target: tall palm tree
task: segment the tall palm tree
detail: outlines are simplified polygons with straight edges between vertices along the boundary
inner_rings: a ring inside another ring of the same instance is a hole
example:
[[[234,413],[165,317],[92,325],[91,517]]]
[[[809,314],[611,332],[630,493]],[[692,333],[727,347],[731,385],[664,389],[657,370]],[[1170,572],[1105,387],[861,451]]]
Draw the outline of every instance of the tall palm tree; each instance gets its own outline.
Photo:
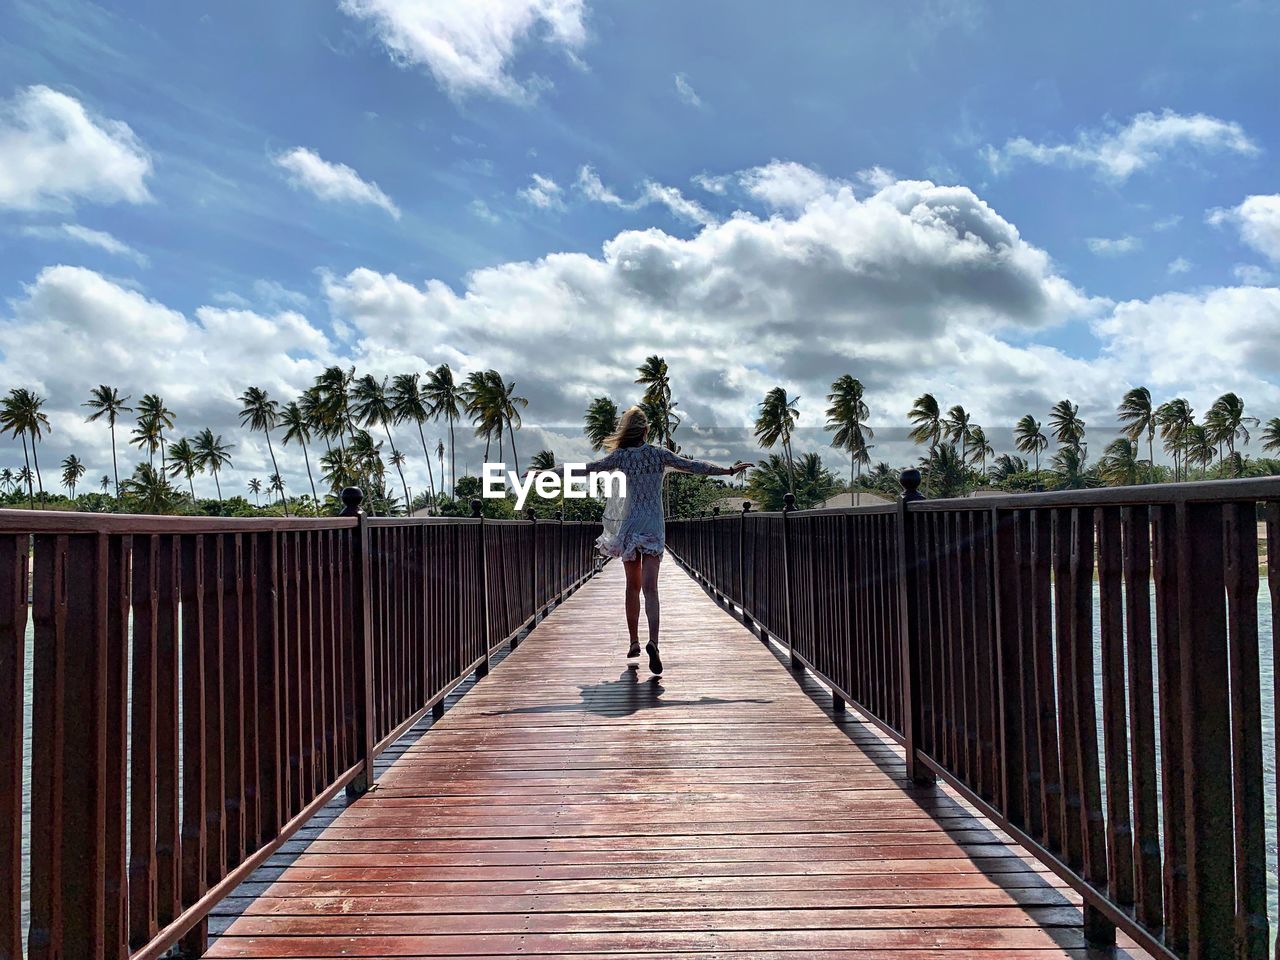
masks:
[[[15,486],[14,472],[9,468],[0,468],[0,490],[9,491]]]
[[[259,495],[262,489],[262,485],[261,480],[255,477],[249,480],[247,486],[250,491],[255,496],[255,505],[260,507]]]
[[[152,465],[144,463],[137,466],[132,476],[123,483],[123,494],[131,508],[143,513],[158,514],[167,514],[173,512],[178,502],[178,495],[165,476]]]
[[[1184,474],[1182,454],[1189,428],[1194,424],[1194,412],[1189,402],[1183,398],[1176,398],[1160,405],[1155,412],[1163,445],[1167,453],[1170,453],[1174,461],[1175,479],[1182,479]]]
[[[161,473],[165,470],[166,449],[165,430],[174,428],[175,422],[175,414],[167,408],[163,399],[157,394],[145,394],[136,409],[139,428],[134,432],[139,438],[139,445],[146,445],[152,457],[158,449],[161,459]]]
[[[390,426],[396,418],[393,406],[387,392],[387,382],[385,378],[380,381],[372,375],[365,375],[355,381],[352,387],[352,415],[367,428],[383,427],[391,453],[392,463],[396,468],[400,478],[407,506],[409,502],[408,490],[402,467],[404,460],[395,456],[398,452],[391,434]]]
[[[501,460],[504,441],[502,407],[502,378],[495,370],[475,371],[467,377],[462,387],[466,410],[472,421],[476,436],[485,438],[485,461],[489,460],[492,441],[496,433]]]
[[[323,481],[327,484],[330,490],[335,493],[346,487],[360,484],[361,478],[359,466],[350,451],[341,447],[331,448],[319,457]]]
[[[869,417],[869,410],[864,398],[864,388],[860,381],[849,374],[844,374],[831,383],[831,391],[826,398],[830,404],[826,412],[827,419],[825,429],[834,432],[832,446],[849,452],[851,460],[851,484],[855,489],[856,502],[860,503],[861,468],[870,463],[870,446],[867,442],[874,438],[874,431],[865,423]]]
[[[1280,417],[1275,417],[1268,420],[1263,430],[1262,438],[1263,449],[1268,452],[1273,452],[1280,453]]]
[[[279,408],[277,402],[271,399],[264,389],[257,387],[248,387],[241,397],[242,408],[240,414],[240,423],[254,431],[262,431],[266,437],[275,476],[280,476],[271,435],[271,431],[277,424],[279,417]],[[288,507],[281,486],[280,493],[282,506],[285,516],[289,516]]]
[[[798,397],[788,397],[785,388],[778,386],[768,391],[759,407],[759,412],[754,426],[756,439],[766,450],[780,444],[788,467],[791,493],[795,494],[795,472],[791,441],[794,425],[798,418]]]
[[[33,487],[34,477],[29,466],[24,465],[16,474],[16,479],[18,490],[24,487],[28,490],[29,502],[29,506],[34,510]]]
[[[671,412],[673,407],[671,383],[666,359],[658,355],[650,355],[637,370],[637,378],[634,383],[645,387],[643,402],[652,406],[657,414],[657,418],[650,417],[651,427],[651,440],[668,448],[674,450],[674,432],[679,420],[674,420]]]
[[[1216,399],[1205,418],[1210,440],[1217,445],[1225,444],[1228,456],[1234,463],[1238,463],[1236,456],[1236,443],[1238,439],[1247,446],[1251,438],[1248,427],[1252,426],[1256,428],[1261,422],[1258,418],[1245,415],[1245,403],[1236,393],[1229,392]],[[1239,475],[1239,471],[1235,468],[1233,475]]]
[[[969,445],[967,463],[980,462],[982,475],[986,476],[986,462],[989,457],[994,457],[995,452],[988,439],[983,428],[978,425],[972,425],[968,431],[968,441]]]
[[[1021,418],[1014,427],[1015,445],[1020,452],[1034,454],[1035,470],[1038,477],[1040,471],[1039,462],[1040,453],[1048,446],[1048,438],[1042,433],[1042,424],[1029,414]]]
[[[105,495],[111,487],[112,477],[105,474],[100,479],[100,486],[101,492]]]
[[[444,418],[448,425],[450,444],[450,466],[451,490],[455,498],[457,477],[456,464],[456,448],[455,425],[465,409],[465,397],[461,388],[456,382],[450,367],[446,362],[428,373],[422,391],[432,419]],[[444,487],[443,468],[441,486]]]
[[[928,462],[931,468],[936,453],[937,445],[942,440],[944,430],[940,405],[932,394],[926,393],[916,399],[908,415],[908,419],[913,425],[908,435],[909,439],[916,444],[928,444],[929,448]],[[933,472],[930,468],[926,475],[932,477]],[[932,492],[932,488],[927,485],[926,489]]]
[[[313,498],[313,512],[319,516],[319,503],[309,458],[307,444],[311,438],[309,422],[298,401],[287,403],[280,413],[280,424],[286,429],[281,441],[285,446],[295,441],[299,443],[304,454],[304,461]]]
[[[61,477],[63,486],[70,490],[70,498],[74,501],[76,494],[76,488],[80,480],[88,470],[75,454],[70,454],[61,463],[62,473]]]
[[[1201,469],[1201,478],[1206,477],[1208,468],[1215,460],[1216,448],[1213,432],[1205,425],[1192,423],[1185,428],[1181,442],[1183,460],[1188,472],[1191,465],[1198,465]]]
[[[93,412],[87,417],[86,422],[94,422],[105,418],[110,430],[112,446],[112,457],[116,494],[120,496],[120,483],[117,458],[116,425],[121,414],[132,412],[132,408],[126,405],[131,398],[130,396],[121,397],[117,388],[103,384],[91,391],[89,400],[81,405],[90,408]]]
[[[1112,441],[1107,445],[1098,463],[1100,477],[1107,486],[1126,486],[1138,484],[1145,471],[1145,466],[1138,457],[1137,440],[1129,436],[1125,436]]]
[[[318,427],[327,439],[331,437],[337,440],[340,446],[345,447],[346,439],[354,434],[355,428],[350,411],[350,391],[355,372],[353,368],[346,368],[337,365],[327,368],[317,377],[306,401],[309,406],[309,415],[313,417]]]
[[[1086,424],[1079,416],[1079,406],[1064,398],[1053,406],[1050,413],[1049,422],[1055,439],[1061,445],[1070,448],[1080,455],[1079,460],[1083,463],[1086,450],[1084,442]]]
[[[933,490],[942,497],[960,496],[964,494],[967,469],[953,443],[943,442],[936,448],[936,456],[932,459],[921,458],[920,463],[922,470],[926,471],[926,478]]]
[[[420,383],[420,375],[416,373],[397,375],[393,378],[390,395],[393,411],[398,421],[415,423],[428,470],[430,498],[434,501],[436,497],[436,490],[430,452],[425,441],[424,424],[431,419],[430,407]]]
[[[275,473],[268,479],[268,489],[278,493],[282,503],[287,503],[285,496],[285,482],[283,478],[279,473]]]
[[[215,486],[220,506],[223,504],[219,476],[220,470],[231,465],[232,461],[230,454],[232,447],[224,443],[221,435],[214,435],[211,429],[205,428],[194,438],[194,445],[197,455],[197,465],[200,470],[210,470],[215,480]]]
[[[42,409],[46,400],[27,388],[13,388],[0,405],[0,429],[22,439],[25,460],[27,456],[27,438],[30,438],[30,459],[26,461],[28,467],[34,466],[36,484],[42,497],[44,492],[38,460],[38,445],[46,430],[50,430],[50,422]],[[31,490],[30,473],[28,468],[28,478],[29,503],[34,508],[34,495]]]
[[[443,438],[438,438],[436,453],[441,475],[441,492],[443,493],[444,480],[445,474],[444,464],[445,456],[445,446]]]
[[[965,464],[969,463],[968,448],[971,432],[972,416],[960,404],[953,406],[942,421],[943,435],[946,440],[954,444],[960,444],[961,463]]]
[[[587,409],[584,419],[584,432],[591,443],[593,452],[601,450],[605,441],[617,428],[619,417],[619,411],[613,400],[606,396],[593,398]]]
[[[519,410],[528,407],[528,399],[515,394],[515,381],[504,381],[500,376],[494,388],[498,393],[498,403],[501,420],[506,426],[511,445],[515,471],[519,474],[519,463],[514,430],[522,425],[522,420]]]
[[[193,482],[194,475],[200,468],[200,455],[192,441],[185,437],[169,445],[168,456],[167,474],[175,479],[181,475],[188,480],[190,494],[193,502],[196,498]]]
[[[1154,468],[1154,438],[1158,423],[1156,412],[1150,391],[1143,385],[1131,389],[1126,393],[1117,409],[1118,418],[1124,426],[1123,434],[1127,439],[1136,443],[1145,433],[1148,443],[1149,461]]]

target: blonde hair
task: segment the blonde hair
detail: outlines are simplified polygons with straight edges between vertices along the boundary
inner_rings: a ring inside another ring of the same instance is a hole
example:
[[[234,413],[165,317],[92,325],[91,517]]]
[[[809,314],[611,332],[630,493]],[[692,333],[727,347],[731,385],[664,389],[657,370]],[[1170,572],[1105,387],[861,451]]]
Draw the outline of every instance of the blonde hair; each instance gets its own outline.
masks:
[[[648,434],[649,424],[647,416],[640,406],[632,406],[625,411],[620,418],[616,429],[605,439],[604,444],[605,449],[611,452],[619,448],[637,447],[644,443]]]

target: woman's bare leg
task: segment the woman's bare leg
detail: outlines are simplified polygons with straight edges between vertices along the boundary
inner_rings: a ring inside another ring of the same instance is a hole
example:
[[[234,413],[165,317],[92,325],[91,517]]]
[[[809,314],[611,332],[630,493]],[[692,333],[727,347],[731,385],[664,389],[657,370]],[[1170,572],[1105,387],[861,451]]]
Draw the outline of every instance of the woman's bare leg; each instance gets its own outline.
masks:
[[[643,555],[642,585],[645,601],[645,608],[649,631],[649,642],[656,646],[659,642],[660,606],[658,588],[658,577],[662,555],[653,556]]]
[[[638,632],[638,624],[640,609],[640,598],[643,581],[643,566],[642,557],[635,560],[624,560],[623,565],[626,579],[625,592],[625,614],[629,636],[633,649],[638,647],[639,643]]]

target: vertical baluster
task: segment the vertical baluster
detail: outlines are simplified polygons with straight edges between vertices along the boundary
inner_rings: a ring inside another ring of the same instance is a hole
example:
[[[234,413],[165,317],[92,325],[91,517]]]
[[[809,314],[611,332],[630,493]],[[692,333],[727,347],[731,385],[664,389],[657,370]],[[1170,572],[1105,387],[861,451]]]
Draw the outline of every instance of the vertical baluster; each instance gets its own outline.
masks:
[[[1029,564],[1024,572],[1029,585],[1030,617],[1029,651],[1034,675],[1034,719],[1038,740],[1039,797],[1042,821],[1039,839],[1054,852],[1062,850],[1064,811],[1063,792],[1058,744],[1058,721],[1055,693],[1052,601],[1051,596],[1052,526],[1049,515],[1042,510],[1028,513],[1029,528],[1028,532]]]
[[[243,757],[244,749],[243,712],[244,694],[241,658],[243,641],[242,618],[243,597],[242,550],[241,536],[237,534],[220,536],[221,560],[223,719],[223,814],[226,848],[225,869],[230,871],[245,858],[243,807]]]
[[[19,960],[23,955],[21,923],[23,800],[25,668],[26,630],[29,612],[28,605],[30,537],[24,535],[0,535],[0,742],[3,746],[0,756],[0,960]]]
[[[258,849],[261,844],[262,793],[259,726],[259,642],[262,635],[260,594],[270,589],[270,584],[264,581],[260,572],[261,560],[261,536],[256,534],[245,534],[240,539],[242,580],[240,607],[241,613],[240,648],[241,686],[240,720],[243,746],[241,755],[243,814],[243,846],[246,856]]]
[[[1131,776],[1133,786],[1135,913],[1137,920],[1150,929],[1158,930],[1163,922],[1163,908],[1158,796],[1157,789],[1150,586],[1152,576],[1149,513],[1144,507],[1122,508],[1121,521],[1129,686],[1129,729]]]
[[[206,862],[209,858],[206,841],[206,772],[208,757],[206,746],[207,721],[206,712],[204,585],[205,546],[203,536],[183,537],[180,542],[181,556],[182,760],[181,881],[183,908],[196,904],[206,889]],[[207,922],[201,920],[182,939],[182,951],[194,956],[202,955],[207,941]]]
[[[156,919],[161,928],[173,921],[182,910],[181,876],[180,723],[183,708],[179,696],[182,665],[180,607],[181,546],[178,536],[160,536],[156,555],[156,604],[158,612],[155,637],[157,705],[155,715],[156,769]]]
[[[1014,826],[1025,827],[1027,806],[1025,773],[1024,766],[1026,729],[1022,723],[1023,712],[1021,675],[1024,669],[1021,652],[1018,578],[1002,575],[1005,571],[1017,569],[1020,513],[1016,512],[1003,513],[992,510],[995,538],[992,565],[997,574],[994,578],[995,598],[996,661],[997,691],[999,700],[997,736],[1000,744],[999,796],[1002,809]]]
[[[1102,677],[1102,704],[1106,778],[1106,819],[1108,859],[1108,883],[1111,899],[1123,905],[1133,904],[1135,889],[1128,753],[1128,709],[1124,684],[1125,678],[1123,619],[1121,520],[1116,508],[1097,508],[1094,516],[1098,536],[1097,551]]]
[[[342,515],[357,518],[357,527],[352,531],[351,572],[348,594],[350,598],[353,675],[351,689],[354,705],[356,759],[362,763],[362,770],[348,787],[348,794],[354,796],[366,792],[374,784],[373,751],[375,740],[373,732],[374,709],[372,661],[373,657],[370,600],[370,542],[367,518],[360,507],[364,494],[357,488],[347,488],[342,491],[343,508]]]
[[[1188,910],[1187,839],[1185,820],[1181,622],[1178,551],[1179,525],[1174,507],[1156,505],[1151,508],[1155,581],[1160,742],[1164,843],[1164,889],[1166,938],[1172,949],[1185,955],[1188,945]]]
[[[257,704],[257,746],[259,777],[259,844],[265,844],[278,834],[285,820],[284,811],[288,790],[286,761],[282,749],[281,715],[283,709],[278,608],[279,604],[279,577],[278,540],[275,531],[255,534],[255,592],[256,624],[255,645]]]
[[[155,786],[158,774],[157,728],[158,698],[157,640],[162,613],[159,606],[159,536],[135,537],[132,561],[133,624],[130,821],[129,892],[129,943],[136,947],[144,944],[155,935],[157,924],[155,901],[157,864],[153,828],[155,816]]]
[[[206,882],[210,887],[222,879],[227,859],[225,806],[224,680],[223,646],[224,628],[223,538],[217,534],[204,537],[204,599],[205,711],[206,732],[205,737],[206,764],[205,775],[206,799]]]
[[[1226,527],[1226,577],[1228,616],[1233,816],[1234,821],[1237,957],[1258,960],[1267,956],[1270,943],[1267,909],[1267,853],[1266,846],[1258,619],[1259,570],[1254,502],[1224,504],[1223,511]]]
[[[978,793],[984,799],[992,803],[998,794],[995,749],[996,712],[998,681],[995,669],[992,591],[990,572],[991,530],[990,516],[985,513],[973,513],[974,535],[971,557],[976,655],[975,672],[975,691],[977,699],[977,715]]]
[[[1055,594],[1055,623],[1059,728],[1064,812],[1063,849],[1067,864],[1076,872],[1082,872],[1085,858],[1084,849],[1082,782],[1079,754],[1075,746],[1075,735],[1078,728],[1075,697],[1076,677],[1075,635],[1072,625],[1073,600],[1071,570],[1073,544],[1070,511],[1053,509],[1051,516],[1052,526],[1053,575]]]

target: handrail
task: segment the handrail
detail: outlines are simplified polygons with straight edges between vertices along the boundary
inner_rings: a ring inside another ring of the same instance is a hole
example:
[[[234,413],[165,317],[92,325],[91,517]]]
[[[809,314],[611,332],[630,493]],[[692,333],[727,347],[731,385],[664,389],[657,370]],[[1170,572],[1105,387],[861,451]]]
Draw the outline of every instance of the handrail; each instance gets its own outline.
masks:
[[[907,775],[921,784],[942,779],[1082,895],[1086,939],[1103,946],[1121,929],[1156,956],[1165,958],[1272,957],[1270,930],[1280,907],[1268,918],[1266,792],[1278,789],[1263,771],[1260,653],[1258,522],[1264,523],[1270,601],[1280,607],[1280,477],[930,501],[918,497],[919,473],[904,473],[904,498],[888,510],[754,512],[670,522],[667,542],[679,560],[712,590],[830,686],[838,710],[849,703],[904,747]],[[1280,623],[1273,616],[1271,642],[1280,664]]]
[[[370,787],[374,759],[470,674],[484,675],[496,646],[510,642],[595,571],[596,524],[572,522],[369,518],[360,511],[361,491],[348,489],[342,518],[221,519],[0,511],[0,859],[0,958],[104,957],[156,960],[176,945],[190,958],[205,952],[209,911],[341,789],[357,794]],[[27,621],[31,620],[34,646],[29,859],[22,859]],[[22,878],[30,879],[30,925],[24,938]]]

